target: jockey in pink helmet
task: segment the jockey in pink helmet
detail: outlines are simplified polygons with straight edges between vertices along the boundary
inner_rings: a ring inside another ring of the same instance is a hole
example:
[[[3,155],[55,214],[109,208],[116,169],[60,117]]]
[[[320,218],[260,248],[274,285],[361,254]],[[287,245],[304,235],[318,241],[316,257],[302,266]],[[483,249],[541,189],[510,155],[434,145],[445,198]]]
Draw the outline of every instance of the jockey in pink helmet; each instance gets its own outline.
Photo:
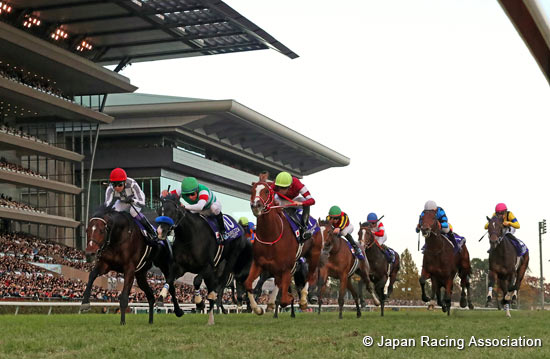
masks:
[[[510,235],[513,239],[517,240],[514,235],[515,231],[521,227],[517,219],[511,211],[508,211],[507,206],[503,203],[498,203],[495,208],[495,213],[491,216],[500,216],[503,220],[503,225],[505,229],[504,235]],[[489,222],[485,224],[485,229],[488,229]]]

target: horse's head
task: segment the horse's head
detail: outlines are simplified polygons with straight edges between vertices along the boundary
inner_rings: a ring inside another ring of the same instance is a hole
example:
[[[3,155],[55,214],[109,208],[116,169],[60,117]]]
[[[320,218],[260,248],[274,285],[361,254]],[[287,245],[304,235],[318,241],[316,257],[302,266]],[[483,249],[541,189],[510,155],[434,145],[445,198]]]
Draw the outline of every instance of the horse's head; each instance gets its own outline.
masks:
[[[86,230],[87,238],[87,246],[85,252],[87,256],[91,256],[97,253],[98,250],[103,247],[106,243],[108,234],[110,234],[110,229],[107,222],[108,218],[105,215],[105,218],[101,217],[94,217],[89,220],[88,225]]]
[[[112,208],[102,205],[94,213],[88,223],[86,231],[87,239],[87,246],[85,251],[87,258],[90,258],[107,245],[109,242],[113,226],[113,217],[116,213]]]
[[[257,182],[252,185],[251,193],[250,204],[253,214],[257,217],[269,211],[273,203],[274,199],[274,192],[270,186],[267,182]]]
[[[441,232],[441,225],[438,220],[436,216],[436,210],[425,210],[423,215],[420,220],[420,230],[422,231],[422,235],[427,239],[433,232],[437,237]]]
[[[491,249],[494,249],[497,245],[499,241],[502,236],[504,228],[503,223],[503,217],[496,215],[491,218],[487,217],[488,223],[488,231]]]
[[[157,210],[157,214],[160,216],[165,216],[171,218],[173,222],[177,223],[181,222],[180,218],[185,215],[185,210],[181,208],[179,196],[171,193],[161,198],[161,206]],[[171,230],[172,230],[171,225],[166,222],[163,222],[158,225],[157,233],[160,239],[165,239],[168,235]]]
[[[324,238],[323,247],[323,252],[327,254],[331,252],[335,245],[335,241],[338,237],[338,236],[334,234],[333,227],[328,221],[324,220],[319,222],[319,224],[323,233],[323,240]]]
[[[371,227],[368,222],[363,222],[365,223],[360,223],[358,234],[359,241],[364,247],[368,249],[369,248],[374,244],[374,235],[372,232]]]

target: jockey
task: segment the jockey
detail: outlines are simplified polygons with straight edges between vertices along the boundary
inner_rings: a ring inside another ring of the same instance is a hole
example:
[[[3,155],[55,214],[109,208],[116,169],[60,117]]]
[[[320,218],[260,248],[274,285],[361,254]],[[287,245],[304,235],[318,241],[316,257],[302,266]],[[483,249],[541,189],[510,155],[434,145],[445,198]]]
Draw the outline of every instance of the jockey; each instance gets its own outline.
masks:
[[[503,235],[504,236],[508,235],[511,238],[521,243],[514,235],[515,231],[521,227],[517,219],[511,211],[508,211],[507,206],[503,203],[498,203],[495,208],[495,213],[492,214],[498,216],[503,219],[503,226],[505,227]],[[485,224],[485,229],[488,229],[489,222]]]
[[[245,234],[246,238],[252,242],[254,242],[255,236],[255,226],[253,222],[249,222],[248,218],[246,217],[241,217],[239,220],[239,224],[243,227]]]
[[[455,249],[458,250],[458,244],[449,224],[445,211],[440,207],[438,207],[435,201],[430,200],[425,203],[424,210],[421,214],[419,218],[419,222],[416,228],[416,232],[419,233],[420,231],[420,222],[423,216],[425,211],[431,210],[436,212],[436,217],[440,224],[441,228],[441,232],[445,234],[452,243]]]
[[[312,237],[312,232],[306,229],[309,221],[310,207],[315,204],[315,201],[306,187],[302,184],[298,178],[292,176],[287,172],[280,172],[276,177],[275,182],[270,184],[275,193],[275,198],[278,203],[284,202],[293,204],[296,206],[302,206],[302,218],[300,223],[296,217],[296,208],[291,209],[287,208],[288,213],[293,217],[295,221],[300,227],[301,237],[306,240]]]
[[[351,234],[354,228],[349,219],[348,215],[344,212],[337,206],[332,206],[329,211],[327,219],[332,226],[334,234],[345,237],[347,241],[351,244],[355,252],[358,256],[362,256],[363,254],[360,247],[356,243]]]
[[[134,179],[128,178],[126,172],[121,168],[114,168],[110,174],[109,182],[110,182],[105,194],[105,206],[112,206],[115,211],[120,212],[129,212],[133,218],[137,219],[147,232],[148,240],[157,241],[157,234],[155,229],[149,222],[144,215],[140,213],[145,204],[145,196],[138,184]]]
[[[185,203],[183,207],[193,213],[198,213],[204,216],[213,216],[217,219],[218,229],[222,239],[216,238],[218,244],[227,239],[227,234],[225,233],[225,229],[221,204],[217,199],[214,193],[207,187],[199,183],[195,177],[185,177],[181,184],[181,197]]]
[[[394,258],[393,254],[385,244],[384,244],[387,239],[387,235],[383,223],[380,221],[375,213],[368,213],[367,220],[368,226],[375,237],[376,241],[383,250],[387,258],[388,262],[393,262]]]

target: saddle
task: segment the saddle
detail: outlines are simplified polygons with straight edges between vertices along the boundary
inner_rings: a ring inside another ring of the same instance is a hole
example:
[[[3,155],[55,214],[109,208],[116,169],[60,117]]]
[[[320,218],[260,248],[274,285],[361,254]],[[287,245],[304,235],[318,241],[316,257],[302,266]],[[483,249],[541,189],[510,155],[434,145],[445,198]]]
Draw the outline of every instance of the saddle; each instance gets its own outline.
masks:
[[[349,241],[344,238],[346,237],[340,237],[344,239],[349,249],[353,256],[359,260],[365,260],[365,256],[361,254],[359,254],[354,251],[352,246],[350,242],[349,244]]]

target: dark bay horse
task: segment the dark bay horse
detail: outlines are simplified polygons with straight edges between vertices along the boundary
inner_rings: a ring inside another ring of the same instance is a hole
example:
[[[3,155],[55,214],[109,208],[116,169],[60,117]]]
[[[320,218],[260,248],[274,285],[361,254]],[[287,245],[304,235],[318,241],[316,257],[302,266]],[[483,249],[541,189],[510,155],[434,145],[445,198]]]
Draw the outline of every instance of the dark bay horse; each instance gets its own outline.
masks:
[[[510,235],[505,233],[505,228],[503,225],[503,218],[499,216],[494,216],[491,218],[487,217],[489,223],[488,230],[491,248],[489,255],[489,284],[488,303],[491,299],[492,295],[492,288],[497,277],[499,282],[499,287],[503,296],[502,303],[506,311],[506,315],[510,318],[510,302],[516,298],[519,289],[529,262],[529,252],[518,258],[516,250],[509,237]]]
[[[460,304],[462,308],[468,305],[470,309],[473,309],[470,292],[469,277],[471,270],[468,252],[465,243],[462,247],[461,251],[455,253],[454,246],[450,242],[441,232],[441,226],[436,217],[435,211],[427,209],[421,219],[420,228],[425,239],[426,245],[423,260],[423,265],[421,275],[419,280],[422,291],[422,300],[426,302],[433,300],[435,294],[437,297],[437,303],[441,306],[443,311],[450,315],[451,303],[451,298],[454,278],[458,272],[460,274],[462,290]],[[425,288],[426,280],[431,278],[432,284],[432,294],[431,298],[426,295]],[[441,298],[441,287],[446,291],[442,302]]]
[[[397,274],[400,268],[400,260],[399,255],[395,252],[395,262],[390,265],[384,252],[384,251],[376,241],[374,235],[366,223],[360,224],[358,235],[359,241],[365,248],[365,253],[370,266],[370,277],[374,285],[376,294],[381,302],[381,316],[384,316],[384,307],[385,303],[392,293]]]
[[[268,183],[260,181],[252,185],[250,204],[253,213],[257,218],[257,227],[256,238],[253,244],[253,261],[248,278],[245,282],[245,286],[251,306],[255,313],[259,315],[263,314],[263,309],[257,305],[253,292],[252,283],[262,272],[267,272],[274,276],[276,285],[280,289],[281,297],[279,303],[282,307],[292,304],[293,298],[289,291],[292,274],[296,267],[296,261],[302,256],[307,260],[309,270],[306,285],[301,291],[299,304],[302,309],[307,309],[307,297],[309,286],[315,284],[315,274],[318,265],[322,244],[321,233],[317,232],[312,238],[306,241],[301,245],[297,242],[296,237],[281,208],[274,208],[274,192]]]
[[[322,238],[324,243],[319,268],[319,278],[318,282],[319,292],[318,304],[319,308],[319,314],[321,313],[322,297],[324,286],[329,276],[333,278],[338,279],[340,283],[338,300],[339,308],[339,319],[342,319],[342,314],[346,289],[349,290],[353,297],[356,305],[357,318],[361,318],[361,312],[357,293],[350,278],[353,274],[358,274],[366,284],[368,289],[372,292],[371,283],[369,277],[369,263],[365,260],[359,260],[354,256],[349,248],[346,240],[340,236],[334,234],[331,224],[323,224],[321,227]],[[376,302],[376,297],[373,295]]]
[[[170,194],[160,199],[163,206],[157,211],[160,215],[170,217],[174,222],[173,228],[164,222],[160,224],[161,231],[159,237],[164,238],[174,229],[175,238],[173,246],[173,261],[171,265],[167,283],[172,286],[174,281],[188,272],[200,274],[204,281],[208,290],[209,314],[208,325],[214,325],[214,319],[213,310],[217,296],[222,294],[223,288],[229,277],[234,270],[240,253],[246,248],[248,241],[244,235],[218,246],[215,235],[209,225],[200,215],[189,212],[180,205],[179,196]],[[161,294],[161,299],[167,294],[164,290]]]
[[[81,311],[88,311],[90,307],[90,296],[93,283],[97,277],[107,273],[112,270],[124,274],[124,286],[120,296],[121,325],[125,325],[125,315],[128,304],[128,297],[135,278],[139,287],[145,292],[149,305],[149,324],[153,323],[154,294],[146,279],[147,271],[152,267],[153,263],[162,271],[166,278],[169,270],[169,252],[164,246],[150,247],[146,245],[144,237],[139,227],[128,213],[114,211],[109,207],[101,206],[88,222],[87,231],[87,246],[86,255],[96,254],[95,266],[89,275],[89,279],[82,299]],[[169,291],[171,295],[175,313],[178,317],[184,314],[178,304],[174,286],[170,285]]]

